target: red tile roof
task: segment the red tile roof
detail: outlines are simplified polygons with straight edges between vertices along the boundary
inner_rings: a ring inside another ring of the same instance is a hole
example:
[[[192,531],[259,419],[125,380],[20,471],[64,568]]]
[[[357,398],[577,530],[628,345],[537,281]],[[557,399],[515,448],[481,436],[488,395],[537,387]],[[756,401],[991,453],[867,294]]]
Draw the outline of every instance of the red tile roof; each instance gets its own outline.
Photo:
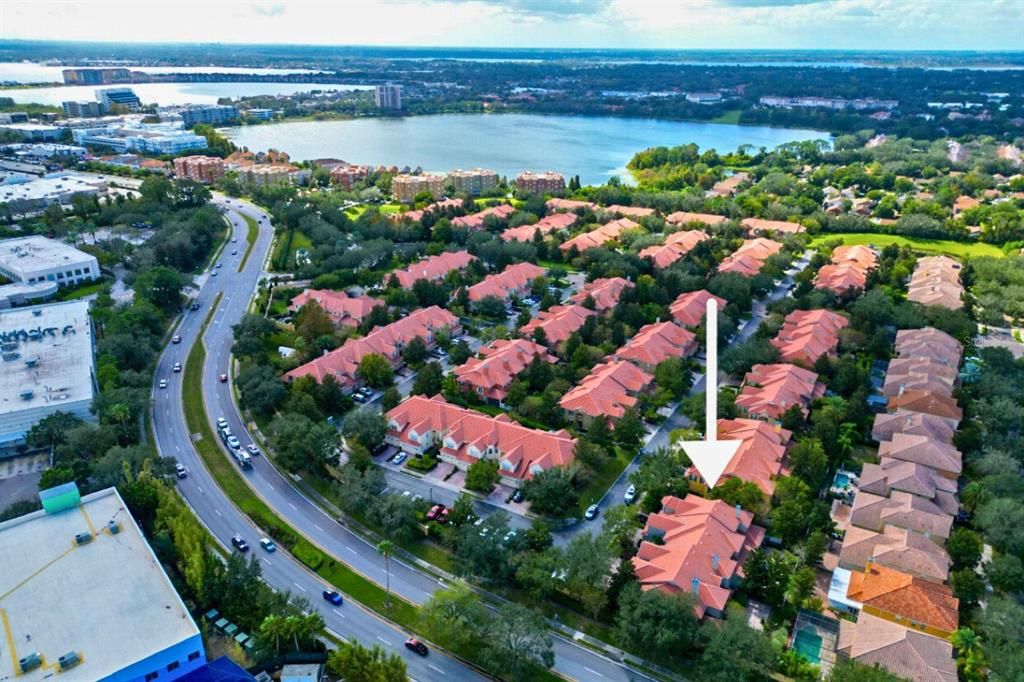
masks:
[[[782,244],[766,238],[759,238],[745,241],[737,251],[724,259],[718,266],[718,273],[734,272],[744,276],[751,277],[759,273],[768,257],[777,253],[783,248]]]
[[[718,225],[728,220],[728,217],[713,214],[682,212],[675,212],[665,217],[666,223],[673,225],[686,225],[692,223],[701,223],[710,226]]]
[[[652,376],[629,362],[623,361],[608,361],[593,368],[590,374],[560,399],[559,404],[566,411],[579,413],[592,417],[605,416],[614,419],[621,417],[626,411],[637,403],[636,395],[648,388],[653,380]]]
[[[476,302],[491,295],[505,301],[512,295],[523,296],[529,291],[532,281],[546,273],[545,269],[532,263],[524,262],[507,266],[501,273],[489,275],[482,281],[468,288],[468,295],[470,300]]]
[[[870,247],[861,245],[835,247],[832,254],[831,264],[825,266],[820,269],[815,280],[814,287],[828,289],[838,294],[844,293],[852,289],[857,290],[863,289],[867,280],[868,273],[877,266],[877,255]]]
[[[633,563],[642,590],[658,589],[670,593],[695,593],[697,615],[702,618],[709,608],[721,613],[733,591],[727,585],[737,574],[742,575],[742,565],[749,551],[759,546],[766,534],[763,528],[752,525],[753,514],[733,507],[720,500],[707,500],[691,494],[684,499],[668,496],[662,499],[663,511],[649,515],[645,531],[646,536],[660,535],[664,544],[658,545],[648,541],[642,542]]]
[[[840,631],[836,647],[837,652],[867,666],[878,665],[902,679],[918,682],[958,682],[957,668],[950,642],[862,612],[856,622],[840,620]]]
[[[526,337],[531,338],[535,329],[540,328],[544,330],[547,345],[551,347],[561,343],[568,339],[570,335],[581,327],[589,316],[596,314],[595,312],[577,305],[553,306],[547,311],[542,311],[532,320],[518,330]]]
[[[963,415],[955,400],[951,397],[935,394],[928,391],[917,389],[910,389],[888,399],[888,409],[895,412],[902,410],[910,412],[921,412],[941,417],[956,425],[962,420]]]
[[[921,579],[878,564],[870,564],[864,572],[852,573],[847,594],[848,598],[874,608],[881,612],[926,625],[950,634],[957,629],[959,623],[958,612],[959,600],[953,597],[950,587]]]
[[[502,233],[502,240],[511,241],[532,242],[537,231],[546,236],[552,232],[567,229],[576,223],[577,215],[570,213],[554,213],[543,218],[535,224],[509,228]]]
[[[551,364],[557,362],[557,358],[549,354],[546,347],[524,339],[498,340],[487,346],[481,347],[479,352],[483,359],[470,358],[462,365],[454,369],[454,373],[460,384],[487,398],[500,401],[507,396],[508,388],[518,375],[524,371],[536,357]]]
[[[961,267],[959,262],[946,256],[933,256],[919,259],[908,285],[907,299],[926,305],[936,305],[956,310],[963,307],[962,296],[964,287],[960,282]]]
[[[681,258],[698,244],[711,238],[706,234],[698,230],[691,230],[669,234],[666,238],[664,245],[656,245],[650,246],[640,251],[639,256],[643,258],[650,258],[657,268],[666,268]]]
[[[609,241],[615,241],[625,230],[640,228],[639,224],[627,218],[622,218],[610,222],[591,231],[579,235],[561,244],[560,249],[564,252],[568,252],[574,245],[581,254],[588,249],[602,246]]]
[[[792,405],[799,405],[806,418],[811,401],[824,395],[825,387],[818,380],[818,375],[812,371],[789,364],[759,364],[753,366],[744,379],[744,385],[736,400],[736,405],[751,415],[779,419]]]
[[[617,305],[623,291],[627,288],[632,288],[634,284],[621,277],[613,277],[611,278],[600,278],[588,283],[568,300],[575,304],[582,305],[588,296],[592,297],[597,312],[604,312],[613,308]]]
[[[962,454],[953,445],[932,439],[923,435],[912,435],[904,433],[894,433],[890,441],[884,441],[880,444],[878,452],[879,457],[889,457],[903,461],[921,464],[944,473],[948,476],[954,478],[958,477],[962,470]]]
[[[404,269],[394,271],[394,274],[403,288],[411,288],[416,280],[423,279],[430,281],[442,279],[450,272],[454,270],[462,270],[477,258],[464,251],[457,252],[447,252],[427,258],[416,263],[411,264]]]
[[[777,232],[783,234],[798,234],[805,231],[804,226],[798,223],[783,221],[776,221],[753,218],[747,218],[741,221],[741,225],[747,229],[750,233],[755,234],[770,232]]]
[[[771,344],[779,350],[780,359],[787,362],[799,363],[810,368],[820,356],[835,353],[839,340],[839,331],[849,325],[848,318],[828,310],[818,309],[816,310],[798,310],[787,315],[781,328]]]
[[[524,427],[503,414],[493,417],[446,402],[442,397],[411,396],[387,413],[389,424],[388,437],[391,442],[400,443],[412,450],[423,449],[434,443],[440,443],[442,455],[470,464],[482,458],[499,460],[499,472],[502,476],[527,481],[540,471],[556,467],[567,467],[573,463],[576,441],[567,431],[548,432]]]
[[[630,360],[643,367],[651,368],[672,357],[684,357],[693,353],[697,347],[696,335],[670,321],[645,325],[617,351],[616,358]]]
[[[774,493],[775,479],[783,473],[783,461],[792,432],[759,420],[747,419],[719,419],[717,423],[718,438],[722,440],[740,440],[741,445],[722,473],[722,478],[731,477],[754,483],[769,497]],[[698,470],[692,466],[687,472],[688,476],[699,476]]]
[[[509,204],[503,204],[498,206],[488,208],[473,214],[454,218],[451,222],[452,226],[466,228],[474,230],[483,228],[485,218],[493,216],[499,219],[506,219],[518,210]]]
[[[707,302],[710,298],[716,299],[720,310],[727,306],[727,301],[720,297],[716,296],[705,290],[698,290],[682,294],[670,305],[670,312],[677,323],[685,327],[697,327],[702,323],[706,314]]]
[[[374,307],[387,305],[383,300],[365,296],[351,297],[342,291],[307,289],[291,300],[289,310],[296,311],[310,301],[316,301],[320,306],[332,319],[336,325],[355,327],[371,312]]]

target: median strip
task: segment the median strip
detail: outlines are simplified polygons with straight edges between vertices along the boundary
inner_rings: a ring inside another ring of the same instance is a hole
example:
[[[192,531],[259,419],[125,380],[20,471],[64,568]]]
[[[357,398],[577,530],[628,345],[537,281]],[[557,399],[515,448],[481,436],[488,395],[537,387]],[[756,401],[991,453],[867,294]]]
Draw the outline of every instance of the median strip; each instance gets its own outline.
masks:
[[[255,245],[259,235],[259,228],[256,220],[244,213],[240,213],[248,225],[247,238],[247,246],[237,270],[239,272],[243,271],[251,253]]]

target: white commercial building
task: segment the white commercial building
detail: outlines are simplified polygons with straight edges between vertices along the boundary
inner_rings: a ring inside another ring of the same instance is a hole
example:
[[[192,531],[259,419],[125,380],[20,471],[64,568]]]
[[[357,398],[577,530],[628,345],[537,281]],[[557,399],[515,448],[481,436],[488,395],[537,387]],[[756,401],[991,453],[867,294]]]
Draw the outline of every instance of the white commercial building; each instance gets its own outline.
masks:
[[[28,432],[39,420],[58,411],[71,413],[85,420],[95,420],[89,409],[96,392],[94,368],[94,342],[87,301],[74,300],[65,302],[19,308],[0,311],[0,430],[0,443],[22,440]]]
[[[38,235],[0,240],[0,273],[12,281],[23,283],[31,283],[47,281],[54,282],[60,286],[75,285],[100,278],[101,274],[96,257],[62,242]]]
[[[77,144],[85,146],[93,146],[109,148],[119,152],[138,152],[174,155],[189,151],[207,148],[208,144],[206,138],[181,129],[181,124],[156,124],[150,125],[132,121],[127,121],[120,123],[92,127],[72,129],[72,137]]]
[[[81,497],[73,483],[40,492],[43,509],[0,524],[0,679],[33,682],[45,680],[114,680],[126,682],[170,682],[188,675],[207,663],[200,631],[115,487]]]
[[[5,204],[16,214],[40,211],[53,204],[70,204],[74,194],[100,195],[106,192],[106,185],[104,181],[71,174],[58,174],[49,177],[35,178],[25,182],[0,185],[0,205]]]

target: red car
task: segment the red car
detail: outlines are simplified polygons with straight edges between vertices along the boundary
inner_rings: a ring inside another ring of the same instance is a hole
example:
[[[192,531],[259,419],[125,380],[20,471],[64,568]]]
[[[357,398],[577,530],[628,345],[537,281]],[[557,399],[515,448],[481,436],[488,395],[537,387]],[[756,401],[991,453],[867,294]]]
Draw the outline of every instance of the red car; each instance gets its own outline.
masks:
[[[436,504],[427,512],[426,517],[427,520],[436,520],[439,516],[445,509],[444,505]]]
[[[444,507],[437,517],[437,523],[442,524],[447,524],[450,510]]]
[[[405,641],[405,647],[421,656],[426,656],[428,653],[428,647],[416,638],[410,638]]]

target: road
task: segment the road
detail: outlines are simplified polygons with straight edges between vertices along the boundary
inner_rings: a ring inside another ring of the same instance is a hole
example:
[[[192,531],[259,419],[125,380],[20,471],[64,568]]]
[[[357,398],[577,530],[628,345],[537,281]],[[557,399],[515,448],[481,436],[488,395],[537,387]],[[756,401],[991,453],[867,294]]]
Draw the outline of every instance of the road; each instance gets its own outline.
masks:
[[[203,280],[198,300],[208,305],[219,291],[223,298],[203,338],[207,351],[202,380],[204,399],[211,423],[223,416],[244,445],[252,442],[233,400],[230,382],[220,383],[218,376],[229,372],[232,325],[242,318],[263,273],[261,269],[273,235],[269,221],[261,209],[232,198],[228,207],[239,254],[229,255],[235,244],[228,244],[217,276]],[[206,471],[190,442],[181,407],[181,375],[170,373],[172,363],[184,361],[207,312],[205,308],[185,315],[178,331],[183,343],[168,346],[158,365],[157,377],[171,379],[168,389],[155,391],[154,424],[158,446],[164,455],[175,457],[193,472],[179,486],[185,498],[219,541],[227,545],[237,531],[254,545],[262,533],[229,502]],[[385,582],[385,565],[374,546],[326,514],[263,457],[254,457],[252,469],[242,472],[256,493],[296,530],[333,557],[382,586]],[[452,675],[462,679],[481,679],[477,673],[453,659],[435,652],[424,660],[401,647],[406,635],[360,608],[328,609],[320,599],[321,581],[280,549],[275,555],[262,556],[265,577],[272,586],[311,596],[330,630],[370,645],[381,642],[395,648],[406,660],[411,675],[418,680],[440,680]],[[620,664],[563,638],[553,637],[556,671],[569,678],[618,680],[647,679]],[[444,585],[429,575],[397,559],[390,562],[390,590],[419,605]],[[243,252],[248,227],[238,212],[263,220],[257,242],[243,272],[235,272]],[[217,197],[216,201],[223,206],[226,199]]]

